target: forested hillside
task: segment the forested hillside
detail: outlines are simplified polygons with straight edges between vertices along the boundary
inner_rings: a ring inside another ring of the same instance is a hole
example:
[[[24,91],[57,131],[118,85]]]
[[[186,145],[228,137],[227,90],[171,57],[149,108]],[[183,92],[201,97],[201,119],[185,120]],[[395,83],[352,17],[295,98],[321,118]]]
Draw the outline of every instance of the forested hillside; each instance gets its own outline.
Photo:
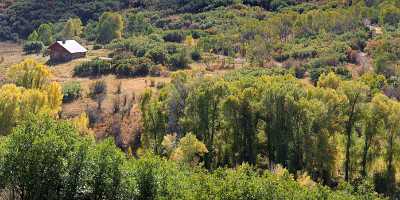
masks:
[[[400,0],[122,0],[16,0],[0,2],[0,42],[0,72],[0,199],[247,199],[400,199]],[[64,45],[72,40],[88,50],[81,56],[62,61],[54,59],[53,44]]]

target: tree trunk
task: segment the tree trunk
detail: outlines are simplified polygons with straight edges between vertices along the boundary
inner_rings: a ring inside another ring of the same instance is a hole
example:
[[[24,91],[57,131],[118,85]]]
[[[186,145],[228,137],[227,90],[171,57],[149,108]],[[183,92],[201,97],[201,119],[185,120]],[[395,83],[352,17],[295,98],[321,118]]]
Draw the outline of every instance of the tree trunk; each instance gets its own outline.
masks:
[[[361,173],[363,177],[366,177],[367,175],[367,162],[369,149],[372,138],[373,137],[370,137],[366,135],[365,134],[364,147],[363,151],[362,166],[362,171]]]
[[[389,137],[388,146],[388,164],[387,169],[389,173],[392,169],[393,171],[393,134],[392,130]]]

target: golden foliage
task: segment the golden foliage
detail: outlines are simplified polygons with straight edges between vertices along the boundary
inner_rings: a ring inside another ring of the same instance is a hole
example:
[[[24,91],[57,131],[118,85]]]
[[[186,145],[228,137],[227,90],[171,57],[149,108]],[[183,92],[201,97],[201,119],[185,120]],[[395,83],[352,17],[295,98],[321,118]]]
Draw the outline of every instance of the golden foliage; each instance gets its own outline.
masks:
[[[63,94],[62,93],[61,86],[55,82],[50,82],[50,71],[46,66],[31,59],[27,59],[18,64],[12,66],[8,73],[8,78],[14,81],[15,84],[11,84],[3,85],[0,89],[0,134],[6,134],[15,126],[18,121],[24,119],[29,114],[47,114],[56,117],[61,108]]]
[[[339,77],[333,72],[331,72],[327,74],[322,74],[319,79],[318,84],[317,82],[318,87],[328,88],[337,89],[340,85],[341,81]]]
[[[54,114],[58,113],[61,109],[62,100],[63,96],[61,86],[60,84],[56,82],[53,82],[48,85],[47,85],[46,89],[47,93],[47,97],[48,105],[50,109]]]
[[[6,84],[8,85],[3,85],[0,89],[0,134],[4,134],[7,133],[16,122],[18,114],[19,114],[19,103],[22,95],[22,89],[12,84]]]
[[[187,36],[184,43],[188,46],[190,47],[195,46],[196,43],[192,36]]]
[[[165,135],[161,144],[162,146],[165,150],[168,156],[170,156],[174,149],[175,149],[176,145],[176,135],[177,137],[176,132],[175,134],[171,134]]]
[[[79,117],[76,117],[73,121],[74,127],[77,129],[81,136],[85,136],[94,137],[93,131],[89,128],[89,121],[88,117],[86,113],[82,113]]]
[[[192,165],[193,166],[198,164],[199,158],[198,156],[202,156],[206,153],[208,153],[208,151],[206,147],[202,142],[198,140],[194,134],[190,133],[188,133],[185,137],[181,138],[179,144],[176,149],[175,149],[171,155],[170,159],[173,160]]]
[[[316,182],[313,181],[310,177],[306,171],[305,173],[303,173],[297,178],[297,182],[302,186],[306,187],[311,188],[315,186],[316,186]]]
[[[21,99],[20,106],[21,111],[24,111],[20,114],[25,115],[29,113],[47,113],[47,111],[49,111],[48,107],[47,94],[46,92],[36,89],[28,89],[24,91]]]
[[[13,65],[8,72],[8,78],[14,82],[17,86],[28,88],[41,89],[45,87],[48,83],[51,75],[50,71],[47,66],[44,65],[32,59],[27,59],[18,64]]]

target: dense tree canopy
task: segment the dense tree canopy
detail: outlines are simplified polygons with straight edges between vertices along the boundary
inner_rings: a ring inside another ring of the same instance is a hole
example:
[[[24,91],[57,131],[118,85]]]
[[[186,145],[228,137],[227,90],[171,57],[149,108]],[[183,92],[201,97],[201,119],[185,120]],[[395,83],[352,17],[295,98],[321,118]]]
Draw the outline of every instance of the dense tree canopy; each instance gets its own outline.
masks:
[[[393,146],[399,145],[397,135],[389,121],[400,114],[396,110],[397,102],[378,92],[371,100],[370,88],[359,80],[346,81],[331,73],[321,76],[317,86],[304,86],[292,76],[266,76],[256,77],[244,74],[232,80],[228,74],[225,78],[194,78],[178,75],[171,85],[163,89],[159,95],[147,94],[142,99],[142,110],[145,114],[144,119],[145,136],[156,150],[165,145],[160,138],[165,137],[169,138],[168,134],[178,133],[175,137],[180,138],[192,131],[206,146],[208,150],[203,159],[205,166],[210,169],[225,166],[235,166],[242,163],[250,163],[261,168],[273,168],[277,164],[284,166],[292,173],[307,172],[314,181],[330,185],[335,183],[335,179],[341,177],[351,182],[360,176],[373,177],[382,172],[389,173],[385,176],[394,182],[394,168]],[[386,161],[385,168],[378,167],[382,159]],[[170,104],[172,99],[179,99],[179,105]],[[376,146],[376,142],[381,144],[382,151]],[[387,193],[394,192],[389,186]],[[381,119],[380,114],[387,117]]]

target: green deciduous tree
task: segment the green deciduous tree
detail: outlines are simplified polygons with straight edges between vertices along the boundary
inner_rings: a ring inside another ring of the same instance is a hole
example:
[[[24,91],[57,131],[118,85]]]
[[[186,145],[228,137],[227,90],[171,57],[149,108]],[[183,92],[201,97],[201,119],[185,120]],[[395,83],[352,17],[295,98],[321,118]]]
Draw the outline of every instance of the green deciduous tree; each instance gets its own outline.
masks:
[[[380,20],[381,24],[386,24],[394,26],[396,26],[399,24],[400,18],[400,8],[399,8],[394,5],[386,5],[382,7],[380,11]]]
[[[123,19],[121,15],[117,13],[108,12],[104,12],[106,13],[103,13],[99,20],[98,26],[97,29],[98,33],[97,40],[101,43],[108,43],[114,39],[120,39],[122,36],[123,31],[124,27],[124,23]]]
[[[44,24],[40,25],[37,31],[38,35],[38,40],[42,42],[46,45],[50,45],[54,40],[53,39],[53,25],[51,24]]]
[[[39,36],[36,30],[35,30],[28,36],[27,40],[30,41],[38,41],[39,40]]]
[[[71,18],[66,22],[62,31],[62,37],[65,39],[71,39],[75,36],[79,36],[83,33],[82,32],[83,29],[81,20],[78,18]]]
[[[167,118],[165,115],[164,104],[157,99],[156,98],[152,98],[153,94],[151,90],[146,90],[144,94],[142,95],[140,103],[140,108],[142,112],[142,117],[145,134],[143,138],[144,144],[152,148],[154,153],[158,154],[161,153],[161,148],[160,148],[163,138],[166,133],[167,123]]]
[[[212,79],[212,80],[196,82],[191,85],[190,87],[185,110],[185,117],[183,121],[186,131],[196,133],[200,140],[207,146],[208,152],[205,157],[205,165],[209,170],[213,162],[213,154],[214,142],[218,129],[220,125],[220,118],[219,114],[221,109],[221,102],[223,97],[226,92],[227,88],[223,82],[218,80]]]
[[[365,101],[368,94],[368,87],[362,83],[355,81],[344,81],[341,85],[339,90],[347,97],[346,105],[345,103],[344,108],[344,114],[346,118],[344,127],[346,136],[345,155],[345,180],[348,181],[351,179],[351,175],[350,162],[351,157],[350,153],[352,141],[352,137],[354,130],[354,126],[356,122],[360,120],[362,106]]]

